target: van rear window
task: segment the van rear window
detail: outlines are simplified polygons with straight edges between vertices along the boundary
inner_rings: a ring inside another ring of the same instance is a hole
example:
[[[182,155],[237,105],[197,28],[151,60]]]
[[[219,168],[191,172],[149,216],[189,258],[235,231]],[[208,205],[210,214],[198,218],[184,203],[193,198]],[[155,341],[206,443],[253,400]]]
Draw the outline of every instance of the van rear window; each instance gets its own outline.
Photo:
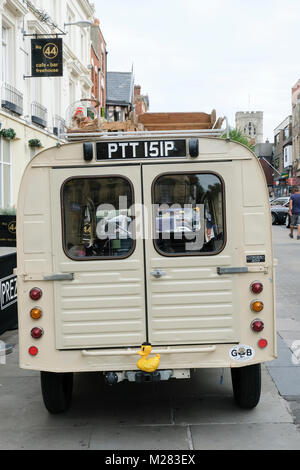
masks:
[[[174,174],[165,174],[157,178],[153,185],[153,203],[155,235],[154,245],[159,253],[168,256],[215,254],[221,251],[224,245],[224,190],[223,183],[217,175],[206,173],[178,173]]]
[[[133,204],[133,189],[131,183],[123,177],[80,177],[67,180],[64,184],[62,189],[64,228],[64,251],[70,258],[79,260],[109,258],[121,258],[129,256],[134,249],[133,222],[132,208]]]

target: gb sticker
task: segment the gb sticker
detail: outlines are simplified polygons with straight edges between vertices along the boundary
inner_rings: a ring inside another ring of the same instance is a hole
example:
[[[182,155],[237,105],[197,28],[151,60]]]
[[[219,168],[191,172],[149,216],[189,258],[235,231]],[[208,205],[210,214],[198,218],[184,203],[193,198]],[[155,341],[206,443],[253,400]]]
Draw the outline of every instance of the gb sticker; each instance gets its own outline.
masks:
[[[245,362],[250,360],[254,358],[255,354],[255,353],[254,349],[250,346],[244,345],[235,345],[229,352],[230,358],[238,362]]]

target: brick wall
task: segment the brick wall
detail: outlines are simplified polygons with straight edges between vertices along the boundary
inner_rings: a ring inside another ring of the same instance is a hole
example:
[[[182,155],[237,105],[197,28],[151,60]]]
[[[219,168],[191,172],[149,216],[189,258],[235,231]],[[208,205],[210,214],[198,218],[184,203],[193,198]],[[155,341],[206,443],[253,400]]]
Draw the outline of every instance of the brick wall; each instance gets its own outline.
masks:
[[[106,44],[100,28],[100,21],[95,18],[94,23],[91,28],[91,40],[92,44],[91,49],[91,79],[93,83],[92,95],[95,99],[100,101],[100,106],[105,109],[106,105]]]

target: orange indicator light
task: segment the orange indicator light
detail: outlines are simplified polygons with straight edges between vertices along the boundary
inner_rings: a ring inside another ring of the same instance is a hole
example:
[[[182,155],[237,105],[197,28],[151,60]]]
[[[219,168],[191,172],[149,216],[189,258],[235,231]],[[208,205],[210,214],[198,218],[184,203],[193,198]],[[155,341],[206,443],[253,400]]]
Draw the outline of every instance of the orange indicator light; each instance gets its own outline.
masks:
[[[39,308],[33,308],[32,310],[31,308],[30,314],[31,318],[35,320],[37,320],[41,318],[42,314],[42,310]]]
[[[256,300],[251,303],[251,309],[255,312],[261,312],[263,310],[264,306],[263,302],[262,301],[258,301]]]

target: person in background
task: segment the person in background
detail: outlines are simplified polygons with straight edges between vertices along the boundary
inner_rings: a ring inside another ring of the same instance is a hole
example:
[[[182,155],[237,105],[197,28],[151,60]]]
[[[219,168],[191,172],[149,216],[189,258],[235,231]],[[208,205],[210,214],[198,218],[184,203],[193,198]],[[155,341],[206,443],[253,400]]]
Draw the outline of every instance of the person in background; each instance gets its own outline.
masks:
[[[294,228],[298,227],[297,230],[297,240],[300,240],[300,190],[299,186],[295,186],[293,189],[293,193],[290,198],[289,207],[289,214],[291,219],[290,226],[290,230],[289,237],[293,239],[293,232]]]

